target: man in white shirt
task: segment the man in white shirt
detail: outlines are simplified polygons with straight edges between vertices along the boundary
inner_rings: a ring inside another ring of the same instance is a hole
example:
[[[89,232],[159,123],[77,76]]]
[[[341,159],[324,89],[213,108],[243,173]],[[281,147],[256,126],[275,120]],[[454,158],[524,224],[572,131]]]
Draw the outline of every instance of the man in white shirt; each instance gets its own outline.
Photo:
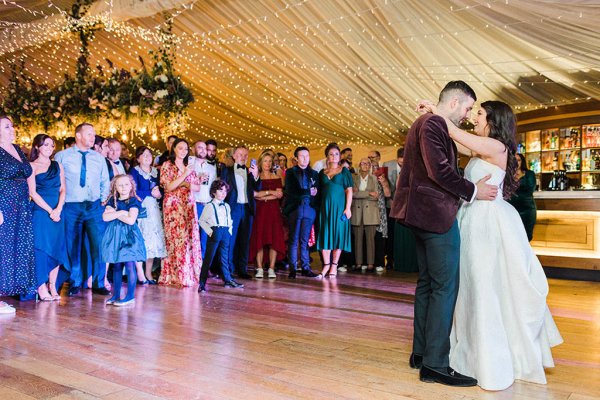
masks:
[[[232,217],[232,233],[231,244],[229,250],[230,254],[229,259],[231,274],[236,273],[239,278],[246,279],[252,278],[247,271],[247,265],[252,225],[255,212],[255,206],[254,191],[260,191],[261,183],[259,176],[258,168],[255,161],[251,163],[250,168],[246,167],[248,155],[248,149],[242,146],[238,146],[235,150],[233,156],[236,163],[231,167],[227,167],[222,170],[221,179],[229,185],[230,189],[225,201],[230,205]]]
[[[196,192],[193,192],[196,203],[197,210],[197,214],[200,218],[205,205],[211,201],[210,188],[213,182],[216,178],[216,167],[208,162],[207,157],[207,144],[203,141],[198,141],[193,146],[195,157],[189,157],[194,159],[192,162],[193,168],[200,180],[200,190]],[[200,235],[202,256],[204,260],[206,248],[207,235],[204,230],[200,229]]]

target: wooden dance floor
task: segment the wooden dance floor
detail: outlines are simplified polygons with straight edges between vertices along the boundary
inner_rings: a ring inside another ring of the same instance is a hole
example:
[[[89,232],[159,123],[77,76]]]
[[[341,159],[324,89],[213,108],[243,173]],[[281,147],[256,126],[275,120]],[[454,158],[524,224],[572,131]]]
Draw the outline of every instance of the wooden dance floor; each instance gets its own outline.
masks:
[[[209,280],[209,292],[200,296],[194,288],[182,289],[152,286],[138,287],[135,306],[123,309],[103,305],[104,298],[84,291],[83,297],[65,298],[59,303],[10,302],[17,307],[17,316],[0,316],[0,399],[255,399],[497,399],[553,399],[584,400],[600,397],[600,283],[551,280],[549,305],[566,343],[554,349],[556,368],[547,370],[548,386],[518,382],[504,392],[486,392],[478,388],[450,388],[443,385],[420,383],[417,371],[410,369],[407,362],[411,348],[414,276],[388,272],[385,276],[342,274],[335,280],[318,280],[302,278],[292,282],[280,273],[277,280],[244,281],[246,289],[224,289],[217,281]]]

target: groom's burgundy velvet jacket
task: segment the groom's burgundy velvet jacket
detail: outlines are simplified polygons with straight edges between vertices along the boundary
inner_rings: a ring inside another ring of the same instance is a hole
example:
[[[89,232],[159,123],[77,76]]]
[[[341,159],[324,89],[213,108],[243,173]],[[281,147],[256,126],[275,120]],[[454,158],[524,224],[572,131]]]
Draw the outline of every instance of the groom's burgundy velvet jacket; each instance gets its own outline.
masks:
[[[457,171],[456,160],[456,147],[449,135],[446,123],[442,117],[429,113],[421,116],[414,122],[410,129],[406,140],[404,158],[394,198],[390,215],[405,225],[436,233],[445,233],[450,229],[455,220],[460,200],[471,201],[475,190],[475,185],[461,177]]]

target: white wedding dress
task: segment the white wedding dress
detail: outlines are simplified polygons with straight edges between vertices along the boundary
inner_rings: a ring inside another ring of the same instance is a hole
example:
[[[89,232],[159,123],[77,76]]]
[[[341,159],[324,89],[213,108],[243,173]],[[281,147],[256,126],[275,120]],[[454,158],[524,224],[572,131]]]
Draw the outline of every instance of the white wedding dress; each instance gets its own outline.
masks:
[[[491,173],[489,184],[499,185],[500,190],[495,201],[476,201],[462,206],[458,213],[461,240],[460,259],[460,284],[451,337],[450,364],[456,371],[477,378],[479,386],[487,390],[502,390],[511,386],[515,379],[538,383],[546,383],[544,367],[554,367],[550,348],[562,343],[562,338],[552,318],[546,302],[549,287],[544,272],[528,241],[524,227],[517,211],[502,198],[502,184],[506,173],[501,168],[479,158],[472,158],[465,169],[465,177],[473,183]]]

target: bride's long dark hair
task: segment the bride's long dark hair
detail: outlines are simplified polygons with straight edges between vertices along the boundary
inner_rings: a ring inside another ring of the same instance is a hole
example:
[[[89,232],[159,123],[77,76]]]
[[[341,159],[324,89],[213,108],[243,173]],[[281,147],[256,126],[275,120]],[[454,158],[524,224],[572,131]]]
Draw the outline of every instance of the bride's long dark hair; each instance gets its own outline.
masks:
[[[486,118],[490,131],[488,136],[501,142],[504,144],[508,153],[507,158],[506,173],[503,184],[503,195],[504,199],[509,199],[519,186],[519,182],[516,180],[515,175],[517,168],[517,162],[515,156],[517,148],[516,141],[516,116],[509,105],[500,101],[487,101],[480,104],[486,110]]]

